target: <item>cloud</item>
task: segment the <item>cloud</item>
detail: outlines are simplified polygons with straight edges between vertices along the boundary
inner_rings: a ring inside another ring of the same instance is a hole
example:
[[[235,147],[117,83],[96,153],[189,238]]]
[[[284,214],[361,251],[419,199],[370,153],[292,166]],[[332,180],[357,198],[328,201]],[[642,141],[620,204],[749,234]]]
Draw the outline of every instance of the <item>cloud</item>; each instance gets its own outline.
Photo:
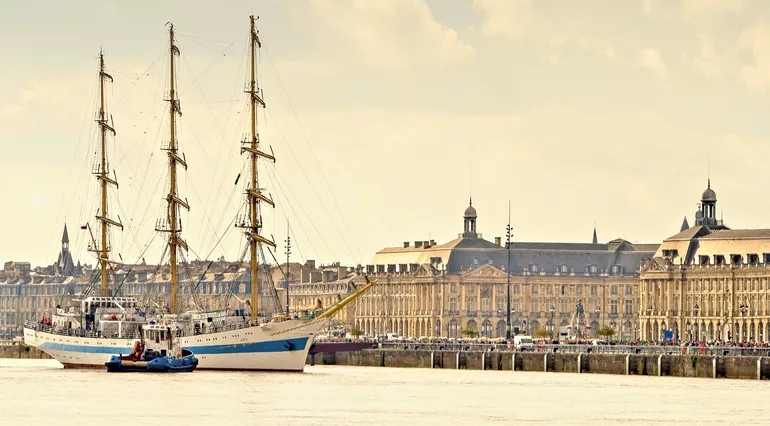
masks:
[[[555,64],[556,65],[560,64],[560,59],[559,55],[555,54],[552,54],[548,56],[548,60],[551,64]]]
[[[531,0],[474,0],[474,7],[479,10],[484,14],[484,19],[481,29],[484,34],[490,36],[501,35],[516,38],[520,38],[527,34],[530,29],[533,22],[534,15],[533,4]]]
[[[760,92],[765,92],[770,86],[770,51],[770,27],[764,24],[744,30],[739,37],[738,47],[739,51],[748,52],[751,56],[753,62],[742,67],[740,72],[746,85],[749,90]]]
[[[661,77],[665,77],[668,72],[668,68],[660,53],[657,49],[651,47],[647,47],[640,50],[638,56],[638,64],[643,67],[651,70]]]
[[[58,108],[67,103],[72,98],[73,94],[69,86],[60,82],[52,80],[37,80],[25,86],[15,101],[0,103],[0,122],[13,122],[24,118],[28,111],[34,109],[43,107],[54,108],[57,113],[53,115],[55,119],[60,119],[67,109]]]
[[[682,0],[682,13],[685,18],[692,19],[697,19],[707,17],[721,17],[726,13],[739,13],[743,10],[744,0]]]
[[[462,61],[475,55],[475,49],[461,39],[457,31],[437,21],[424,0],[341,0],[331,3],[320,0],[311,0],[314,16],[331,32],[337,35],[352,58],[372,67],[391,69],[401,69],[413,66],[430,65],[442,66]]]
[[[697,56],[692,61],[691,65],[693,69],[706,77],[710,79],[719,79],[722,73],[723,63],[723,58],[718,55],[714,46],[714,45],[708,37],[703,35],[699,37],[700,41],[700,49]]]

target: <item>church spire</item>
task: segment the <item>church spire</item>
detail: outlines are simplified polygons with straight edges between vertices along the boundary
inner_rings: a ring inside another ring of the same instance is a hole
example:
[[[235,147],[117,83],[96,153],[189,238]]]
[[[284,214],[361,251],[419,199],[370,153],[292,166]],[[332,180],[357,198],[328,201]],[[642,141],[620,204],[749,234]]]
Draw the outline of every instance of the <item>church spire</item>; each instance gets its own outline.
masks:
[[[686,216],[685,216],[682,224],[680,230],[680,232],[682,232],[690,228],[689,224],[687,220]]]
[[[596,228],[594,225],[593,234],[592,243],[594,244],[598,244],[598,241]]]
[[[68,235],[67,226],[65,222],[64,229],[62,239],[62,241],[60,241],[64,244],[68,244],[69,243],[69,239]]]

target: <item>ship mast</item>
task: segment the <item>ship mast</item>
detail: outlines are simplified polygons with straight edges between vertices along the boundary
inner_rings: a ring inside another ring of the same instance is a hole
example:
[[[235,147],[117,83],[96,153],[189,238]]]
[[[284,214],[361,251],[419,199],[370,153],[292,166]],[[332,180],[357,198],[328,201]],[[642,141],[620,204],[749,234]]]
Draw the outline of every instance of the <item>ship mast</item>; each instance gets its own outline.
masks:
[[[112,82],[113,78],[105,72],[103,52],[99,53],[99,72],[100,106],[97,121],[100,131],[100,160],[94,171],[99,181],[101,202],[100,208],[96,216],[100,229],[100,245],[94,238],[91,250],[96,253],[100,265],[101,285],[101,297],[108,297],[107,278],[108,264],[118,263],[109,259],[110,248],[108,238],[108,230],[111,225],[123,229],[122,223],[108,218],[108,210],[107,193],[108,185],[118,186],[117,180],[109,177],[109,164],[107,159],[106,142],[108,132],[114,136],[116,133],[113,127],[108,123],[105,105],[104,85],[106,80]]]
[[[167,147],[163,148],[168,153],[169,175],[169,192],[166,198],[167,204],[167,212],[165,220],[160,220],[156,227],[157,231],[169,233],[168,244],[170,256],[169,262],[171,271],[171,312],[175,314],[179,312],[178,299],[178,285],[177,254],[178,248],[189,249],[186,243],[181,237],[180,206],[189,210],[189,204],[180,198],[177,191],[177,163],[187,170],[187,164],[183,157],[179,156],[176,135],[176,117],[181,115],[180,106],[175,89],[175,65],[174,58],[180,54],[179,50],[175,44],[173,24],[170,24],[169,35],[169,67],[170,71],[169,96],[167,100],[169,104],[169,129],[170,139]]]
[[[258,244],[265,244],[273,248],[277,247],[275,243],[263,237],[260,233],[262,226],[260,210],[261,201],[275,207],[274,202],[263,194],[265,188],[260,188],[258,182],[258,158],[262,157],[275,162],[275,157],[259,150],[259,138],[257,122],[257,106],[265,107],[265,103],[260,95],[260,91],[257,85],[256,74],[256,52],[261,45],[255,25],[255,17],[250,15],[250,81],[245,91],[249,95],[250,104],[251,136],[246,140],[242,141],[241,153],[248,153],[248,161],[250,165],[250,181],[246,193],[248,209],[248,217],[240,220],[237,226],[244,229],[245,234],[249,241],[250,256],[251,314],[252,321],[256,323],[259,311],[258,256]]]

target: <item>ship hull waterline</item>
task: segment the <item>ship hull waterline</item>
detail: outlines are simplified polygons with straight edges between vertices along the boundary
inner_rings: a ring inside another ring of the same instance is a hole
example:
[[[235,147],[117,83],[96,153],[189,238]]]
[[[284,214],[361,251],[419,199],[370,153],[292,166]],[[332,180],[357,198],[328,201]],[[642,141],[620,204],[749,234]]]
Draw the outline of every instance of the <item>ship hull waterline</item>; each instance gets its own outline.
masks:
[[[302,372],[315,336],[325,325],[325,321],[311,322],[303,320],[290,320],[282,322],[191,336],[180,337],[180,342],[183,348],[189,350],[195,354],[199,361],[197,369],[212,370],[269,371]],[[24,328],[24,339],[26,344],[39,349],[58,361],[66,368],[103,368],[112,355],[126,355],[131,353],[134,343],[139,339],[115,339],[61,335],[28,328]]]

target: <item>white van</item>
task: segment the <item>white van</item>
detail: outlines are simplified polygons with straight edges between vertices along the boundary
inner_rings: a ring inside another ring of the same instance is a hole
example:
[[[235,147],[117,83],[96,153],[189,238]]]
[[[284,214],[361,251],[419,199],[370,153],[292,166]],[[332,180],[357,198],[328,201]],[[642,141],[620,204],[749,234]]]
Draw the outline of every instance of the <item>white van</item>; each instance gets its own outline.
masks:
[[[531,336],[522,336],[516,335],[518,336],[514,336],[514,347],[516,351],[522,351],[520,352],[529,351],[535,351],[535,346],[533,340]]]
[[[397,340],[399,339],[399,335],[396,333],[388,333],[386,336],[387,340]]]

